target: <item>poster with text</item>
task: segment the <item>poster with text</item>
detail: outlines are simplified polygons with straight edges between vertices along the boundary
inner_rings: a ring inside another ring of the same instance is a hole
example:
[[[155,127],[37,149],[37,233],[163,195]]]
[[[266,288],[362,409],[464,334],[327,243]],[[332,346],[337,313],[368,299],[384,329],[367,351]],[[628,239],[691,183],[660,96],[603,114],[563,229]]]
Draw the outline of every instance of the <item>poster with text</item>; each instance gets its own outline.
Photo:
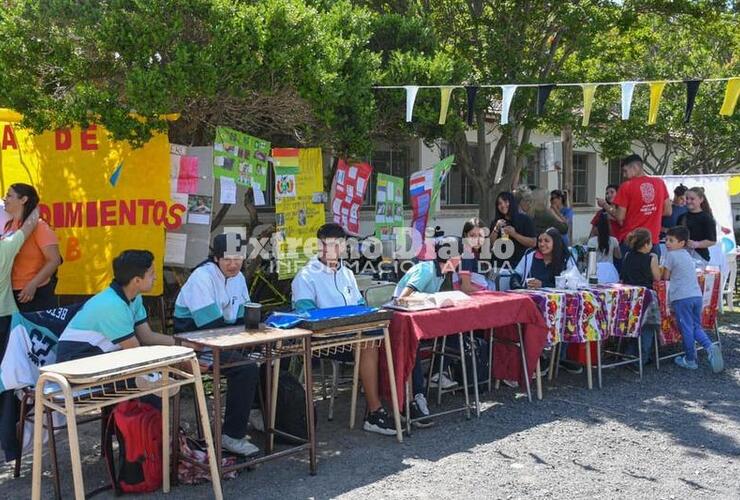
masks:
[[[394,229],[403,227],[403,195],[404,179],[402,178],[380,173],[377,174],[376,205],[375,215],[376,229],[375,233],[376,237],[382,240],[394,240]]]
[[[321,148],[277,148],[272,150],[275,174],[275,199],[277,252],[278,256],[278,279],[287,279],[293,277],[299,269],[305,265],[308,260],[305,249],[305,242],[316,237],[316,232],[325,222],[325,199],[323,187],[323,168]]]
[[[359,235],[359,215],[372,172],[372,168],[369,163],[349,163],[340,158],[338,164],[333,183],[332,213],[334,222],[341,225],[349,235]]]
[[[245,186],[252,186],[255,182],[263,192],[267,189],[267,180],[268,158],[270,151],[270,142],[246,134],[226,127],[217,127],[214,145],[214,177],[226,177],[234,179],[236,183]]]
[[[165,247],[165,230],[174,229],[183,223],[186,207],[173,201],[170,196],[170,145],[166,134],[157,133],[141,147],[133,148],[126,142],[114,141],[103,127],[94,125],[84,128],[61,129],[35,134],[18,126],[22,116],[10,110],[0,109],[0,188],[4,194],[10,185],[17,182],[33,185],[39,192],[41,217],[47,221],[58,237],[63,264],[59,267],[56,293],[60,295],[90,295],[105,289],[113,281],[111,261],[124,250],[132,248],[147,249],[154,254],[157,273],[161,276]],[[187,175],[182,176],[183,186],[191,190],[190,160],[185,160]],[[151,295],[162,294],[162,280],[156,280]]]

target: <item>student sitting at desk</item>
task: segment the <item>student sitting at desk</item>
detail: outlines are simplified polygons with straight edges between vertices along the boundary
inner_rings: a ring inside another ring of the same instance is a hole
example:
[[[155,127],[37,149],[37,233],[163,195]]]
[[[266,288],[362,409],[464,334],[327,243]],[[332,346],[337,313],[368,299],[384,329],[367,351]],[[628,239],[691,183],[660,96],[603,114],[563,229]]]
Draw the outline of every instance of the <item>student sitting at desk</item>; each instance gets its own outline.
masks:
[[[447,278],[451,286],[452,275],[460,265],[460,241],[453,237],[446,237],[438,241],[435,245],[435,260],[428,260],[417,263],[409,269],[399,282],[394,292],[394,297],[397,302],[402,304],[405,297],[409,297],[416,292],[427,293],[438,293]],[[430,414],[424,392],[424,379],[420,356],[417,350],[416,362],[412,374],[412,388],[415,400],[411,403],[411,418],[428,417]],[[433,384],[441,384],[443,389],[449,389],[457,384],[441,373],[429,380]],[[433,423],[428,420],[415,423],[419,427],[429,426]]]
[[[364,304],[364,300],[351,270],[342,264],[341,258],[346,246],[344,229],[336,223],[326,223],[316,232],[319,243],[319,255],[312,258],[296,275],[292,282],[292,296],[293,308],[298,311]],[[397,433],[392,419],[382,405],[379,394],[378,379],[378,347],[367,347],[362,350],[359,370],[367,404],[367,413],[363,426],[364,430],[390,436]],[[355,360],[351,353],[340,353],[334,358],[343,361]]]
[[[222,327],[243,323],[244,313],[244,304],[250,301],[245,278],[241,271],[245,259],[237,234],[220,234],[214,238],[211,257],[195,268],[177,296],[174,315],[174,328],[176,333]],[[225,449],[240,455],[250,455],[260,452],[258,448],[248,441],[247,430],[249,416],[259,384],[259,368],[256,362],[221,370],[227,380],[226,408],[222,433],[222,442]],[[222,363],[235,362],[242,359],[239,353],[227,350],[221,357]]]

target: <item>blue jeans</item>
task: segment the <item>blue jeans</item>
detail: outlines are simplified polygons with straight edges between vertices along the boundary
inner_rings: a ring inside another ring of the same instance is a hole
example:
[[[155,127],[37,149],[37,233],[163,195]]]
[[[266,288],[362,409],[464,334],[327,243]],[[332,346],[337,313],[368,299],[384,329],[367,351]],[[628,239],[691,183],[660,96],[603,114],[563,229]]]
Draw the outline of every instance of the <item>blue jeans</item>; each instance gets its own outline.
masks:
[[[642,364],[644,365],[651,361],[652,357],[655,336],[658,328],[657,325],[644,325],[641,329],[639,338],[634,338],[626,339],[625,354],[636,356],[639,354],[637,342],[640,341],[642,352]]]
[[[671,306],[674,310],[675,318],[682,335],[686,361],[696,361],[696,355],[695,342],[699,342],[707,351],[713,344],[701,326],[702,301],[702,297],[691,297],[671,302]]]

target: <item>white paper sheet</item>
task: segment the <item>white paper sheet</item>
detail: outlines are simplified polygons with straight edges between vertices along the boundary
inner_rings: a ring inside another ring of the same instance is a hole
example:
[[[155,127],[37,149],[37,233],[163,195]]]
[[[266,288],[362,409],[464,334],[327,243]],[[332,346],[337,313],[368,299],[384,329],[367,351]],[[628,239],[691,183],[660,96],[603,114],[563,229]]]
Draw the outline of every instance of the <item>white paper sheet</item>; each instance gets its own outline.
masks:
[[[186,193],[181,193],[173,192],[172,194],[171,192],[171,197],[173,204],[180,204],[185,207],[186,207],[187,210],[188,204],[188,194]]]
[[[266,204],[264,194],[260,187],[256,182],[252,182],[252,186],[255,206],[263,206]]]
[[[357,192],[360,194],[364,194],[366,181],[362,178],[358,178],[356,186],[357,186]]]
[[[223,167],[224,163],[224,156],[216,156],[214,159],[214,165],[216,166]]]
[[[357,177],[357,173],[358,171],[357,167],[353,166],[352,165],[349,169],[348,174],[349,178],[354,179]]]
[[[220,204],[236,204],[236,185],[234,179],[227,177],[222,176],[220,179]]]
[[[171,233],[166,233],[166,244],[164,260],[165,263],[180,264],[184,264],[185,262],[187,242],[187,234]]]

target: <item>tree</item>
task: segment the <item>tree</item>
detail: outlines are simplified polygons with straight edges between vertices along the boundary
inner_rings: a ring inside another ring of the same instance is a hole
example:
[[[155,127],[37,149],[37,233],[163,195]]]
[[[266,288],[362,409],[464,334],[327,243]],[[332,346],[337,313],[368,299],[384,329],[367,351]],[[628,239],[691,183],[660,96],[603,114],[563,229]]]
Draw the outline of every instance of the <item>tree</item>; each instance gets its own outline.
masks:
[[[170,130],[171,141],[194,145],[209,144],[216,125],[232,126],[285,145],[317,144],[344,154],[369,151],[373,108],[371,84],[376,79],[377,57],[367,49],[372,14],[345,1],[309,4],[299,0],[265,0],[253,2],[229,2],[218,0],[113,0],[106,2],[79,2],[72,0],[8,0],[0,18],[0,105],[13,108],[25,115],[23,125],[38,131],[71,124],[101,123],[117,138],[139,144],[147,140],[154,130]],[[161,115],[177,112],[182,117],[170,127]]]

